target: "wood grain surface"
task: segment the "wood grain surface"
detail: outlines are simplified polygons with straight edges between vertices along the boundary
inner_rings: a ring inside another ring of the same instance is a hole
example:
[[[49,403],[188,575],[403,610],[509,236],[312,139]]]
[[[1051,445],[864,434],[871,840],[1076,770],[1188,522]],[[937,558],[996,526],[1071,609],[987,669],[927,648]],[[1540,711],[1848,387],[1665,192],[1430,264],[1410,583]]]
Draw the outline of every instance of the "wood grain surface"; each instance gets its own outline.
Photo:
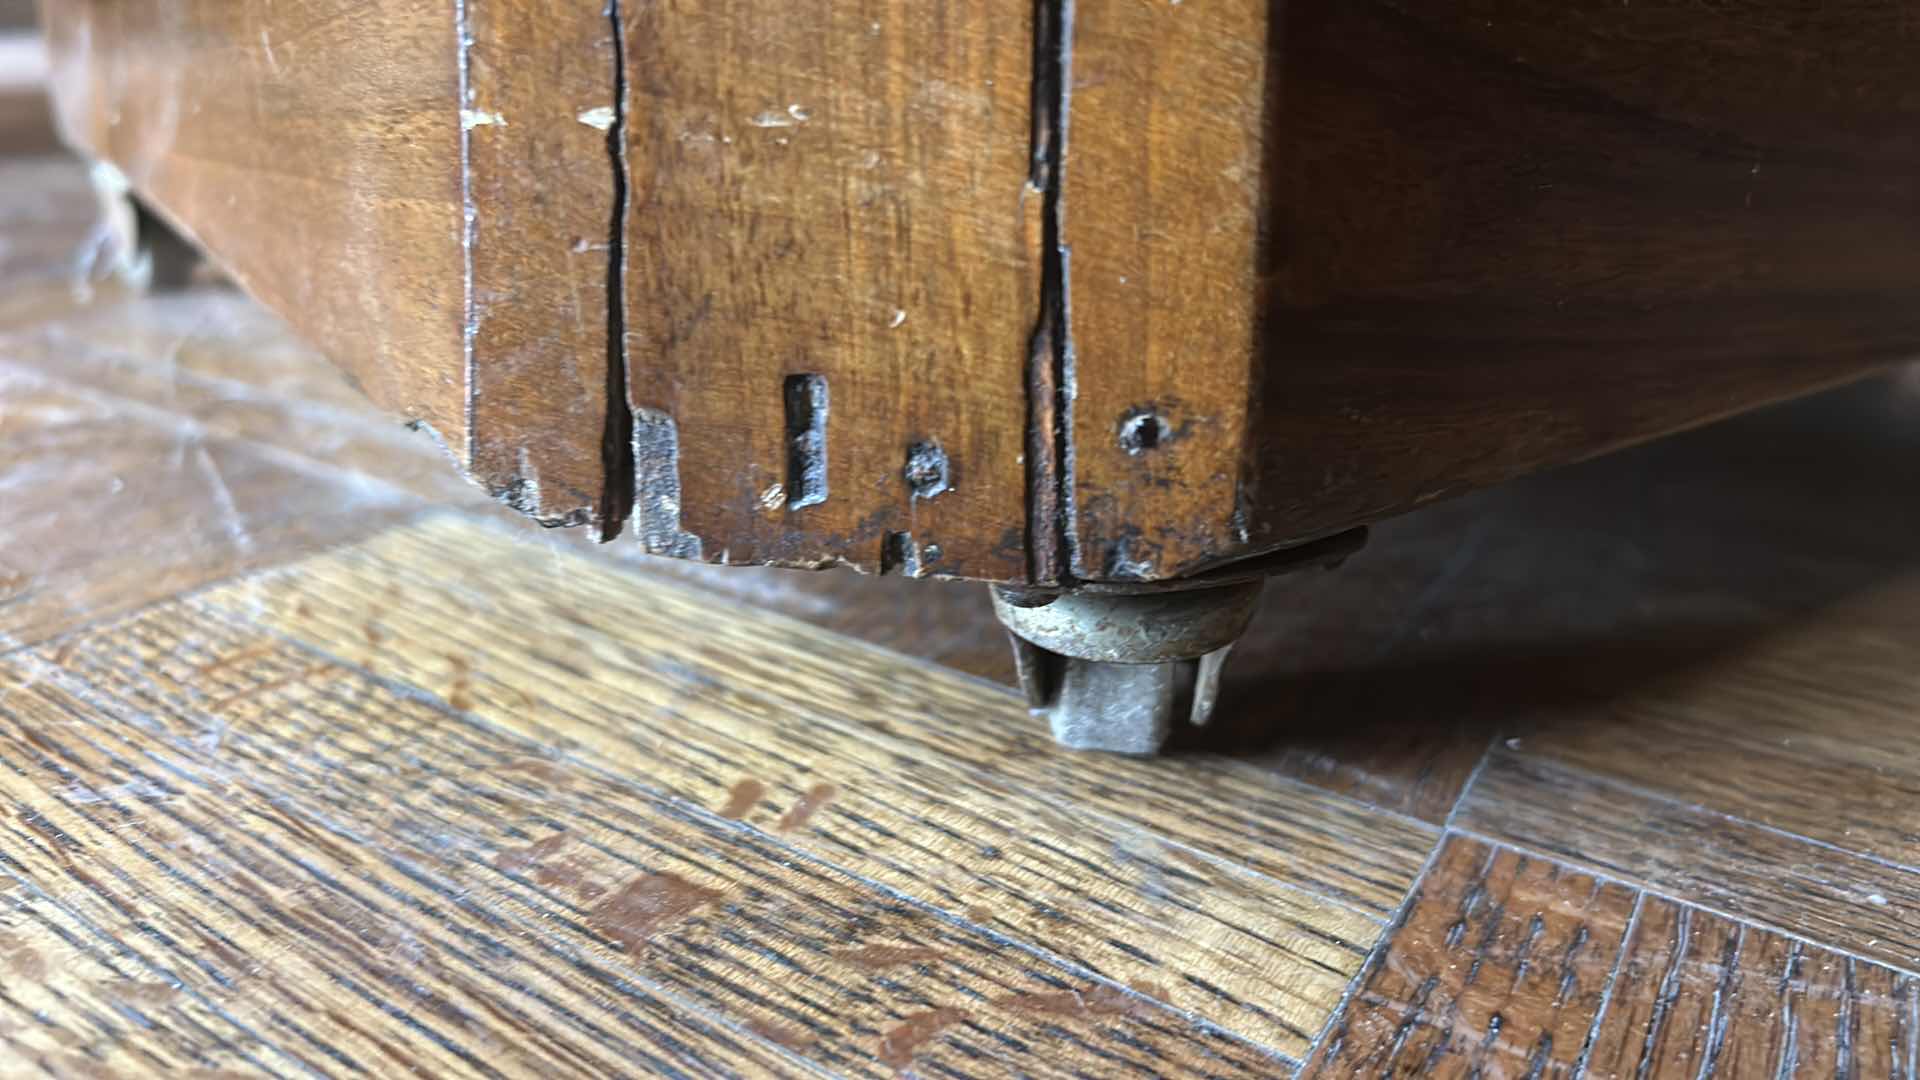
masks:
[[[1913,1077],[1915,1058],[1915,986],[1911,976],[1654,897],[1646,897],[1620,965],[1606,1015],[1591,1034],[1586,1075],[1596,1077],[1783,1076]]]
[[[1270,138],[1266,269],[1272,288],[1254,449],[1259,479],[1252,529],[1257,539],[1305,535],[1395,511],[1826,384],[1910,353],[1920,325],[1904,284],[1920,276],[1920,223],[1910,211],[1920,183],[1910,130],[1920,105],[1903,45],[1913,32],[1911,7],[1897,0],[1870,0],[1822,7],[1770,1],[1724,9],[1590,0],[1547,7],[1503,0],[1427,5],[1316,0],[1288,4],[1271,38],[1284,49]]]
[[[1263,794],[1199,768],[1164,770],[1122,759],[1093,775],[1066,765],[1008,694],[934,672],[907,673],[892,657],[828,647],[814,633],[746,612],[728,629],[701,600],[605,571],[578,557],[522,547],[454,519],[438,519],[304,565],[300,572],[252,579],[230,602],[263,626],[295,628],[318,648],[439,696],[491,722],[555,745],[572,744],[646,775],[663,792],[786,837],[786,842],[895,889],[1123,980],[1158,986],[1174,1005],[1297,1054],[1379,931],[1380,920],[1416,872],[1430,836],[1302,788]],[[1185,822],[1172,810],[1202,791],[1236,792],[1233,812]],[[456,611],[469,611],[465,627],[418,653],[404,646]],[[671,628],[696,620],[718,632],[692,640]],[[633,612],[644,610],[664,633],[636,635]],[[565,731],[529,718],[568,716]],[[919,862],[933,856],[951,867],[933,874]],[[1356,863],[1342,854],[1351,846],[1369,853]]]
[[[1751,1076],[1912,1076],[1915,1051],[1913,979],[1907,975],[1499,847],[1456,835],[1446,840],[1398,926],[1307,1073],[1318,1076],[1744,1077]]]
[[[1850,851],[1693,806],[1615,782],[1502,755],[1489,763],[1455,819],[1464,827],[1551,853],[1578,852],[1580,861],[1683,899],[1763,925],[1802,934],[1856,955],[1911,969],[1920,965],[1920,890],[1892,853]]]
[[[622,394],[620,350],[610,339],[619,284],[611,250],[625,194],[616,180],[616,136],[595,119],[613,108],[619,77],[612,19],[592,3],[567,7],[475,0],[455,5],[462,41],[459,109],[466,293],[462,364],[471,435],[466,467],[508,505],[547,524],[585,525],[616,536],[632,498],[632,476],[624,467],[626,434],[608,409]]]
[[[640,490],[635,533],[651,550],[692,552],[725,563],[846,564],[867,571],[1014,579],[1027,575],[1026,352],[1039,315],[1039,193],[1028,191],[1032,3],[824,3],[770,6],[741,0],[716,5],[628,4],[621,8],[626,27],[625,345],[642,489],[676,478],[678,519]],[[790,414],[788,380],[818,377],[822,461],[803,462],[795,440],[809,424]],[[917,446],[945,461],[942,480],[917,483],[908,465]],[[810,490],[795,490],[811,468],[820,471]]]
[[[1450,838],[1414,893],[1404,916],[1309,1069],[1312,1075],[1369,1076],[1571,1075],[1582,1056],[1585,1035],[1609,992],[1613,967],[1635,909],[1634,890],[1577,871],[1470,840]]]
[[[1910,285],[1920,273],[1911,13],[1901,0],[1847,0],[1812,13],[1798,0],[1712,6],[1579,0],[1563,11],[1507,0],[1434,5],[1089,2],[621,3],[556,13],[514,0],[410,0],[370,15],[342,0],[249,7],[194,0],[130,7],[97,0],[50,0],[52,67],[67,141],[106,162],[390,407],[434,428],[484,489],[547,524],[582,525],[678,557],[1008,581],[1173,578],[1850,379],[1911,355],[1920,338]]]
[[[84,2],[48,4],[46,21],[60,126],[68,143],[114,166],[245,288],[326,350],[378,402],[428,426],[464,460],[470,438],[462,357],[464,283],[455,36],[449,13],[433,5],[358,5],[333,0],[258,8],[208,0],[132,5]]]
[[[680,1062],[723,1074],[789,1056],[859,1076],[987,1059],[1041,1073],[1070,1072],[1067,1062],[1033,1048],[1070,1038],[1089,1059],[1257,1074],[1271,1058],[1136,991],[1034,952],[789,849],[777,836],[608,776],[591,758],[568,758],[230,617],[245,587],[71,639],[16,662],[7,701],[16,788],[30,808],[9,827],[15,925],[72,928],[79,939],[46,959],[53,989],[130,1000],[184,1028],[171,1060],[262,1064],[266,1058],[328,1071],[385,1057],[463,1071],[520,1070],[543,1058],[585,1069]],[[198,851],[219,856],[177,876],[168,901],[135,917],[116,884],[144,864]],[[89,939],[135,929],[129,917],[149,928],[143,939],[102,955]],[[370,996],[397,994],[391,1009],[343,1022],[338,1011]],[[117,1023],[78,1030],[81,1047],[111,1047]],[[57,1053],[56,1034],[15,1030],[14,1044]],[[447,819],[483,804],[497,809],[465,830]],[[439,924],[400,935],[395,920],[410,911]],[[231,963],[278,940],[271,963]],[[12,1019],[32,1023],[30,1003]]]
[[[1252,0],[1197,5],[1098,2],[1073,5],[1071,114],[1063,233],[1072,250],[1069,282],[1077,373],[1074,415],[1077,575],[1092,578],[1174,578],[1246,548],[1249,511],[1244,458],[1251,434],[1259,307],[1256,250],[1260,241],[1268,70],[1284,63],[1269,53],[1267,4]]]
[[[373,410],[279,321],[225,289],[134,297],[136,252],[91,277],[96,226],[121,210],[70,163],[0,163],[0,238],[0,626],[0,1075],[250,1075],[423,1071],[438,1075],[1288,1075],[1293,1074],[1914,1077],[1920,935],[1908,812],[1918,433],[1911,374],[1409,515],[1342,572],[1272,589],[1218,726],[1154,761],[1059,753],[993,672],[1006,660],[978,593],[950,583],[719,569],[529,527],[456,478],[433,442]]]

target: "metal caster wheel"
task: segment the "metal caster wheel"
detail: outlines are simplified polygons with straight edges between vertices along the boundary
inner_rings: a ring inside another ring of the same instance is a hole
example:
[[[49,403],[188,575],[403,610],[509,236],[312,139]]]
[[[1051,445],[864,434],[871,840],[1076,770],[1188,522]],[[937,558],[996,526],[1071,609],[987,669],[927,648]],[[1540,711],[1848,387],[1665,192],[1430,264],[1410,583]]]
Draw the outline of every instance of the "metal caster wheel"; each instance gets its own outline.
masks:
[[[1020,681],[1032,710],[1047,717],[1056,741],[1067,748],[1147,755],[1158,753],[1180,721],[1204,726],[1216,708],[1225,661],[1252,617],[1267,578],[1317,568],[1334,569],[1365,543],[1366,529],[1360,528],[1227,564],[1188,578],[1147,582],[1079,582],[1063,587],[994,586],[993,605],[1012,642]]]
[[[1021,683],[1031,708],[1047,716],[1056,741],[1069,748],[1145,755],[1159,752],[1178,720],[1205,725],[1217,700],[1221,672],[1233,644],[1252,617],[1265,580],[1257,579],[1222,587],[1173,592],[1118,595],[1090,593],[1032,594],[1009,589],[994,590],[995,611],[1010,633]]]

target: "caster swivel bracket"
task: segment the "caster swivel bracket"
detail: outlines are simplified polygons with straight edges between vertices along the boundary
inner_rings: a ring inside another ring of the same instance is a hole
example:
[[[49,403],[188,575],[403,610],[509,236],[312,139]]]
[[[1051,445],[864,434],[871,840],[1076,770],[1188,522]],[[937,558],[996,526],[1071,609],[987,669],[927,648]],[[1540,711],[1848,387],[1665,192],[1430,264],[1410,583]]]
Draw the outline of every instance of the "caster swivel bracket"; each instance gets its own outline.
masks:
[[[1179,719],[1200,727],[1208,721],[1218,700],[1221,675],[1231,650],[1253,617],[1268,576],[1304,568],[1336,566],[1364,542],[1364,529],[1228,566],[1204,575],[1167,583],[1091,583],[1066,589],[1038,589],[1002,586],[993,588],[994,611],[1009,633],[1021,686],[1032,709],[1048,718],[1056,742],[1068,748],[1146,755],[1159,752]]]

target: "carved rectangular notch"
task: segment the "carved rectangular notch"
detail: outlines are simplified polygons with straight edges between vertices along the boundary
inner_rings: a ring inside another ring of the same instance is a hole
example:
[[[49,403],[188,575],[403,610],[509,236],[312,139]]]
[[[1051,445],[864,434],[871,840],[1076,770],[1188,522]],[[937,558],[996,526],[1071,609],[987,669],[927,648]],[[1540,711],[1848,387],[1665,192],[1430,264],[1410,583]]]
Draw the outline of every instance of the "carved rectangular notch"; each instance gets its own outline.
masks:
[[[796,509],[824,502],[828,495],[827,450],[827,429],[829,398],[826,376],[818,374],[797,374],[785,377],[784,393],[788,454],[787,487],[787,507]]]

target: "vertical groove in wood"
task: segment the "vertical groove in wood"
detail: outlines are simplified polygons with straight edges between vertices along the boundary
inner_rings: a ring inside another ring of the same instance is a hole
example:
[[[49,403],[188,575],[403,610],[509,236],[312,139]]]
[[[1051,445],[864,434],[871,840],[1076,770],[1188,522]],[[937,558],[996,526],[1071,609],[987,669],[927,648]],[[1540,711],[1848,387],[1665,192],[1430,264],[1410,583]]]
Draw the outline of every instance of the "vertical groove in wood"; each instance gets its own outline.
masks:
[[[1022,204],[1037,203],[1037,220],[1028,225],[1039,293],[1027,357],[1026,390],[1027,580],[1040,585],[1073,580],[1079,532],[1076,516],[1074,415],[1077,383],[1076,357],[1071,318],[1071,266],[1065,239],[1068,134],[1073,84],[1075,0],[1034,0],[1031,169]]]
[[[1607,976],[1596,1012],[1583,1040],[1580,1053],[1572,1068],[1572,1075],[1576,1077],[1588,1076],[1591,1055],[1596,1037],[1612,1006],[1614,996],[1629,949],[1629,943],[1634,939],[1647,899],[1645,892],[1636,893],[1633,907],[1616,950],[1613,966]]]

